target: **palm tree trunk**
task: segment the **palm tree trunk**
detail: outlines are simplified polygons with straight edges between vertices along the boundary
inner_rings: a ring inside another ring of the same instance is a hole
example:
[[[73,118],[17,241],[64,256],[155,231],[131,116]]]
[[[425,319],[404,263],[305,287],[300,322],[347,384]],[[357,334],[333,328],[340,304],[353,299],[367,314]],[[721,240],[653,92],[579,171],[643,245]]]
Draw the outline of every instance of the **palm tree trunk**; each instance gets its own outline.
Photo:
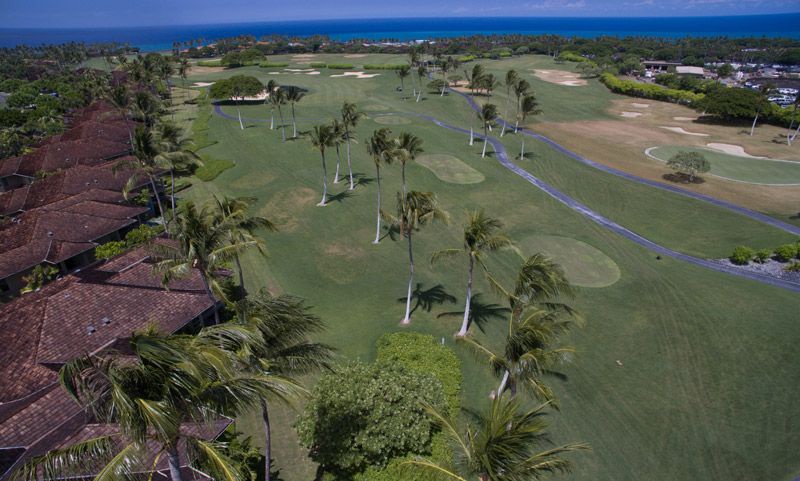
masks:
[[[167,448],[168,461],[171,480],[174,481],[182,481],[181,471],[180,470],[180,461],[177,446],[173,445]]]
[[[515,124],[514,133],[516,134],[518,132],[519,120],[517,120],[519,119],[515,120]]]
[[[498,398],[505,390],[507,386],[510,374],[508,370],[506,370],[504,374],[500,384],[498,388],[497,394]]]
[[[484,130],[484,138],[482,156],[480,157],[485,158],[487,145],[488,141],[488,130],[486,127]]]
[[[410,315],[412,292],[412,288],[414,272],[413,252],[412,245],[412,236],[410,228],[407,234],[408,247],[409,261],[409,277],[407,295],[405,318],[400,322],[403,324],[410,324]]]
[[[171,221],[175,220],[176,211],[175,192],[175,182],[174,169],[170,169],[171,183],[171,206],[172,216]]]
[[[149,178],[157,204],[159,212],[159,215],[164,216],[164,212],[159,193],[159,191],[156,184],[155,179],[153,175],[149,175]]]
[[[278,107],[280,120],[281,122],[281,126],[282,142],[285,142],[286,139],[285,134],[285,123],[282,114],[282,110],[279,105]]]
[[[334,184],[338,184],[340,182],[339,175],[340,166],[341,162],[340,149],[338,143],[336,146],[337,161],[334,179]]]
[[[271,432],[270,425],[267,402],[262,397],[261,401],[261,405],[263,424],[265,435],[265,481],[270,481],[271,475],[270,476],[271,466]]]
[[[380,177],[380,168],[376,163],[376,173],[377,195],[377,212],[376,235],[375,239],[372,244],[378,244],[380,241],[381,213],[381,200]]]
[[[237,99],[236,104],[238,119],[240,125],[240,129],[243,130],[244,129],[241,115],[239,105],[239,103]]]
[[[347,158],[349,175],[350,185],[349,190],[354,190],[354,185],[353,174],[351,164],[351,144],[350,140],[349,131],[347,131]]]
[[[404,161],[401,164],[401,169],[402,189],[403,194],[405,198],[407,191],[406,178],[405,173],[405,169],[406,165]]]
[[[240,286],[239,288],[240,292],[240,299],[244,300],[246,293],[243,272],[242,267],[240,261],[239,255],[235,255],[234,258],[236,266],[238,271]]]
[[[457,334],[458,337],[463,337],[467,335],[469,327],[470,308],[473,277],[474,257],[472,253],[469,254],[468,274],[468,278],[466,294],[466,299],[464,315],[461,328]]]
[[[753,136],[757,121],[760,114],[761,113],[757,113],[752,124],[750,134],[748,135]]]
[[[295,105],[293,102],[291,105],[292,114],[293,128],[293,138],[297,138],[297,129],[296,124],[295,109]]]
[[[524,160],[524,142],[525,140],[523,136],[521,146],[520,160]]]
[[[217,301],[214,296],[210,288],[208,280],[205,274],[201,272],[201,277],[207,297],[211,300],[214,316],[215,325],[218,325],[220,322],[219,313],[217,307]]]
[[[322,164],[323,170],[323,194],[322,199],[318,206],[326,206],[327,196],[327,170],[325,157],[324,152],[321,151]]]

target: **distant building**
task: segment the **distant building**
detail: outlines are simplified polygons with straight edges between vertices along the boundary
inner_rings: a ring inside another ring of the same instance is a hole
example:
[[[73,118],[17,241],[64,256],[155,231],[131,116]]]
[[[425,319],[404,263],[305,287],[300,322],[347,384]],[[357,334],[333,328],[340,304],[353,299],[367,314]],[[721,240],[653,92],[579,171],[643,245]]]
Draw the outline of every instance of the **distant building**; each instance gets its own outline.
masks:
[[[654,72],[667,72],[670,67],[676,67],[682,65],[680,62],[672,62],[652,60],[646,60],[641,63],[644,65],[645,69]]]
[[[703,67],[687,66],[677,66],[675,68],[678,75],[692,76],[699,77],[703,77],[707,74]]]

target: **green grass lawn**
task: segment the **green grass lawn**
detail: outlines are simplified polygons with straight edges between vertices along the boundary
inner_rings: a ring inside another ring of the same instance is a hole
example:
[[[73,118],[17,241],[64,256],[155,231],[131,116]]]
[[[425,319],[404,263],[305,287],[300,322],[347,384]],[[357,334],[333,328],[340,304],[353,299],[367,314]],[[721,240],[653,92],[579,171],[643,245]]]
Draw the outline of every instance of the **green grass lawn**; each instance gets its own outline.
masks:
[[[411,327],[400,327],[407,271],[406,245],[387,237],[377,246],[370,244],[375,232],[375,171],[362,142],[379,124],[367,117],[358,127],[359,144],[353,146],[353,162],[360,184],[349,194],[344,183],[329,186],[335,198],[326,208],[316,207],[322,188],[320,158],[305,139],[280,142],[280,134],[261,122],[247,122],[244,131],[233,121],[214,116],[209,123],[209,137],[218,142],[203,151],[236,164],[209,183],[196,180],[187,197],[203,201],[213,195],[258,196],[253,212],[273,219],[282,231],[265,235],[270,258],[249,255],[243,264],[250,289],[264,287],[305,297],[329,326],[320,339],[337,347],[341,359],[372,360],[376,338],[384,333],[407,329],[430,333],[451,345],[459,318],[437,319],[439,313],[463,308],[466,266],[462,259],[431,267],[427,261],[436,249],[460,246],[464,210],[480,208],[501,219],[526,255],[535,249],[558,250],[559,243],[541,241],[556,236],[580,242],[564,241],[564,256],[586,255],[603,261],[584,268],[589,279],[609,278],[610,260],[619,272],[619,280],[604,288],[579,287],[575,304],[587,318],[586,326],[571,335],[578,352],[575,363],[566,369],[567,381],[552,381],[561,399],[561,412],[551,415],[553,441],[586,441],[594,450],[575,457],[575,472],[561,479],[631,480],[790,480],[800,468],[794,447],[800,444],[800,408],[794,387],[800,383],[794,340],[800,335],[800,295],[656,256],[639,246],[605,230],[542,193],[489,158],[480,159],[480,145],[467,146],[466,137],[417,118],[391,129],[409,131],[423,138],[426,155],[451,155],[482,175],[483,182],[468,184],[444,182],[426,166],[410,162],[406,168],[410,189],[434,191],[453,218],[452,225],[431,225],[415,236],[416,280],[425,288],[440,284],[459,302],[414,312]],[[787,240],[782,233],[711,206],[631,183],[581,165],[540,145],[531,144],[532,158],[522,163],[527,169],[623,225],[669,247],[702,256],[725,256],[738,242],[757,247],[775,246]],[[462,98],[429,94],[420,103],[400,99],[397,76],[390,72],[366,81],[323,75],[281,75],[276,80],[304,87],[310,91],[297,107],[300,131],[337,114],[343,100],[354,101],[371,115],[401,111],[426,113],[468,127],[471,114]],[[574,98],[578,88],[537,86],[545,114],[565,118],[599,115],[611,97],[588,84],[586,98]],[[275,411],[275,456],[287,481],[309,480],[315,470],[295,441],[288,409]],[[468,352],[456,345],[463,362],[466,407],[483,405],[497,381]],[[391,210],[401,181],[398,167],[382,169],[383,208]],[[508,280],[517,262],[512,253],[502,253],[489,264],[498,277]],[[237,73],[251,73],[266,81],[266,70],[250,67],[193,77],[191,81],[211,81]],[[267,105],[243,105],[243,116],[264,119],[270,114]],[[238,429],[260,436],[257,417],[241,419]],[[549,64],[546,58],[509,59],[510,64]],[[493,324],[484,335],[499,343],[503,326]],[[482,278],[475,287],[488,300],[497,301]],[[336,162],[336,151],[327,152],[330,181]],[[511,152],[519,148],[517,136],[504,138]],[[501,71],[506,61],[485,62]],[[340,56],[327,61],[348,62]]]
[[[674,155],[681,151],[697,152],[705,156],[710,163],[711,167],[710,173],[725,178],[744,182],[768,184],[800,184],[800,162],[750,158],[731,155],[708,149],[682,146],[659,146],[649,150],[649,154],[657,159],[665,162]]]

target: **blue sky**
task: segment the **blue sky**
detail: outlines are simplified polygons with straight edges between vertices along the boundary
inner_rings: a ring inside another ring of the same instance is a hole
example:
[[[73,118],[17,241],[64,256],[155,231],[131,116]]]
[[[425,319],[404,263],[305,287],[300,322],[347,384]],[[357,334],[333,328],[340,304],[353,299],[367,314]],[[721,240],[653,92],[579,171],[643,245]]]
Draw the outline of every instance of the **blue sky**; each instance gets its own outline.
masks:
[[[337,1],[333,0],[301,0],[293,2],[270,0],[5,0],[0,0],[0,27],[80,27],[168,25],[346,18],[480,16],[673,16],[736,15],[800,12],[800,0],[524,0],[512,1],[498,0],[491,2],[475,0],[402,0],[395,2],[372,0]]]

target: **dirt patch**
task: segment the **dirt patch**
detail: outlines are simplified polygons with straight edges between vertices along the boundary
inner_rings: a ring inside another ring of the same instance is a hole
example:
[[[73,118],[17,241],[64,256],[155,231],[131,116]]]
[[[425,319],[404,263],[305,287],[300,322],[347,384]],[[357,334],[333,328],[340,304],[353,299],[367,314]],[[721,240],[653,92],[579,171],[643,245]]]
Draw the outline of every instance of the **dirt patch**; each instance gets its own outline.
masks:
[[[649,108],[651,104],[643,103],[631,103],[630,105],[635,108]]]
[[[193,75],[223,72],[226,68],[221,66],[215,67],[203,66],[193,65],[190,69],[190,74]]]
[[[191,86],[196,87],[206,87],[210,86],[214,84],[214,82],[196,82]]]
[[[569,86],[582,86],[587,85],[587,80],[580,78],[579,73],[557,70],[547,70],[535,69],[533,71],[535,76],[542,80],[560,85]]]
[[[687,131],[681,127],[667,126],[659,126],[660,128],[676,133],[686,135],[704,137],[708,137],[710,134],[694,132]]]
[[[677,117],[672,117],[673,120],[680,121],[692,121],[696,120],[696,117],[691,117],[675,116]]]
[[[303,188],[289,189],[277,192],[270,199],[263,208],[259,210],[258,215],[265,217],[273,222],[281,231],[292,232],[296,230],[301,224],[298,213],[307,208],[313,207],[316,202],[317,192],[310,188],[305,187]]]
[[[708,143],[707,146],[712,149],[728,154],[743,157],[759,159],[767,159],[767,157],[754,156],[747,153],[742,146],[738,145],[721,143]]]
[[[347,58],[362,58],[367,57],[367,54],[346,54],[342,57]]]
[[[316,259],[317,269],[321,276],[337,284],[348,284],[357,279],[362,271],[358,260],[365,256],[365,250],[361,247],[354,244],[340,243],[333,243],[325,246],[317,252]]]
[[[639,112],[634,112],[624,111],[619,114],[623,117],[630,118],[635,118],[639,117],[643,114]]]
[[[230,186],[236,189],[250,190],[257,189],[265,186],[274,180],[275,176],[273,174],[261,171],[258,175],[252,174],[246,175],[234,180],[230,184]]]

